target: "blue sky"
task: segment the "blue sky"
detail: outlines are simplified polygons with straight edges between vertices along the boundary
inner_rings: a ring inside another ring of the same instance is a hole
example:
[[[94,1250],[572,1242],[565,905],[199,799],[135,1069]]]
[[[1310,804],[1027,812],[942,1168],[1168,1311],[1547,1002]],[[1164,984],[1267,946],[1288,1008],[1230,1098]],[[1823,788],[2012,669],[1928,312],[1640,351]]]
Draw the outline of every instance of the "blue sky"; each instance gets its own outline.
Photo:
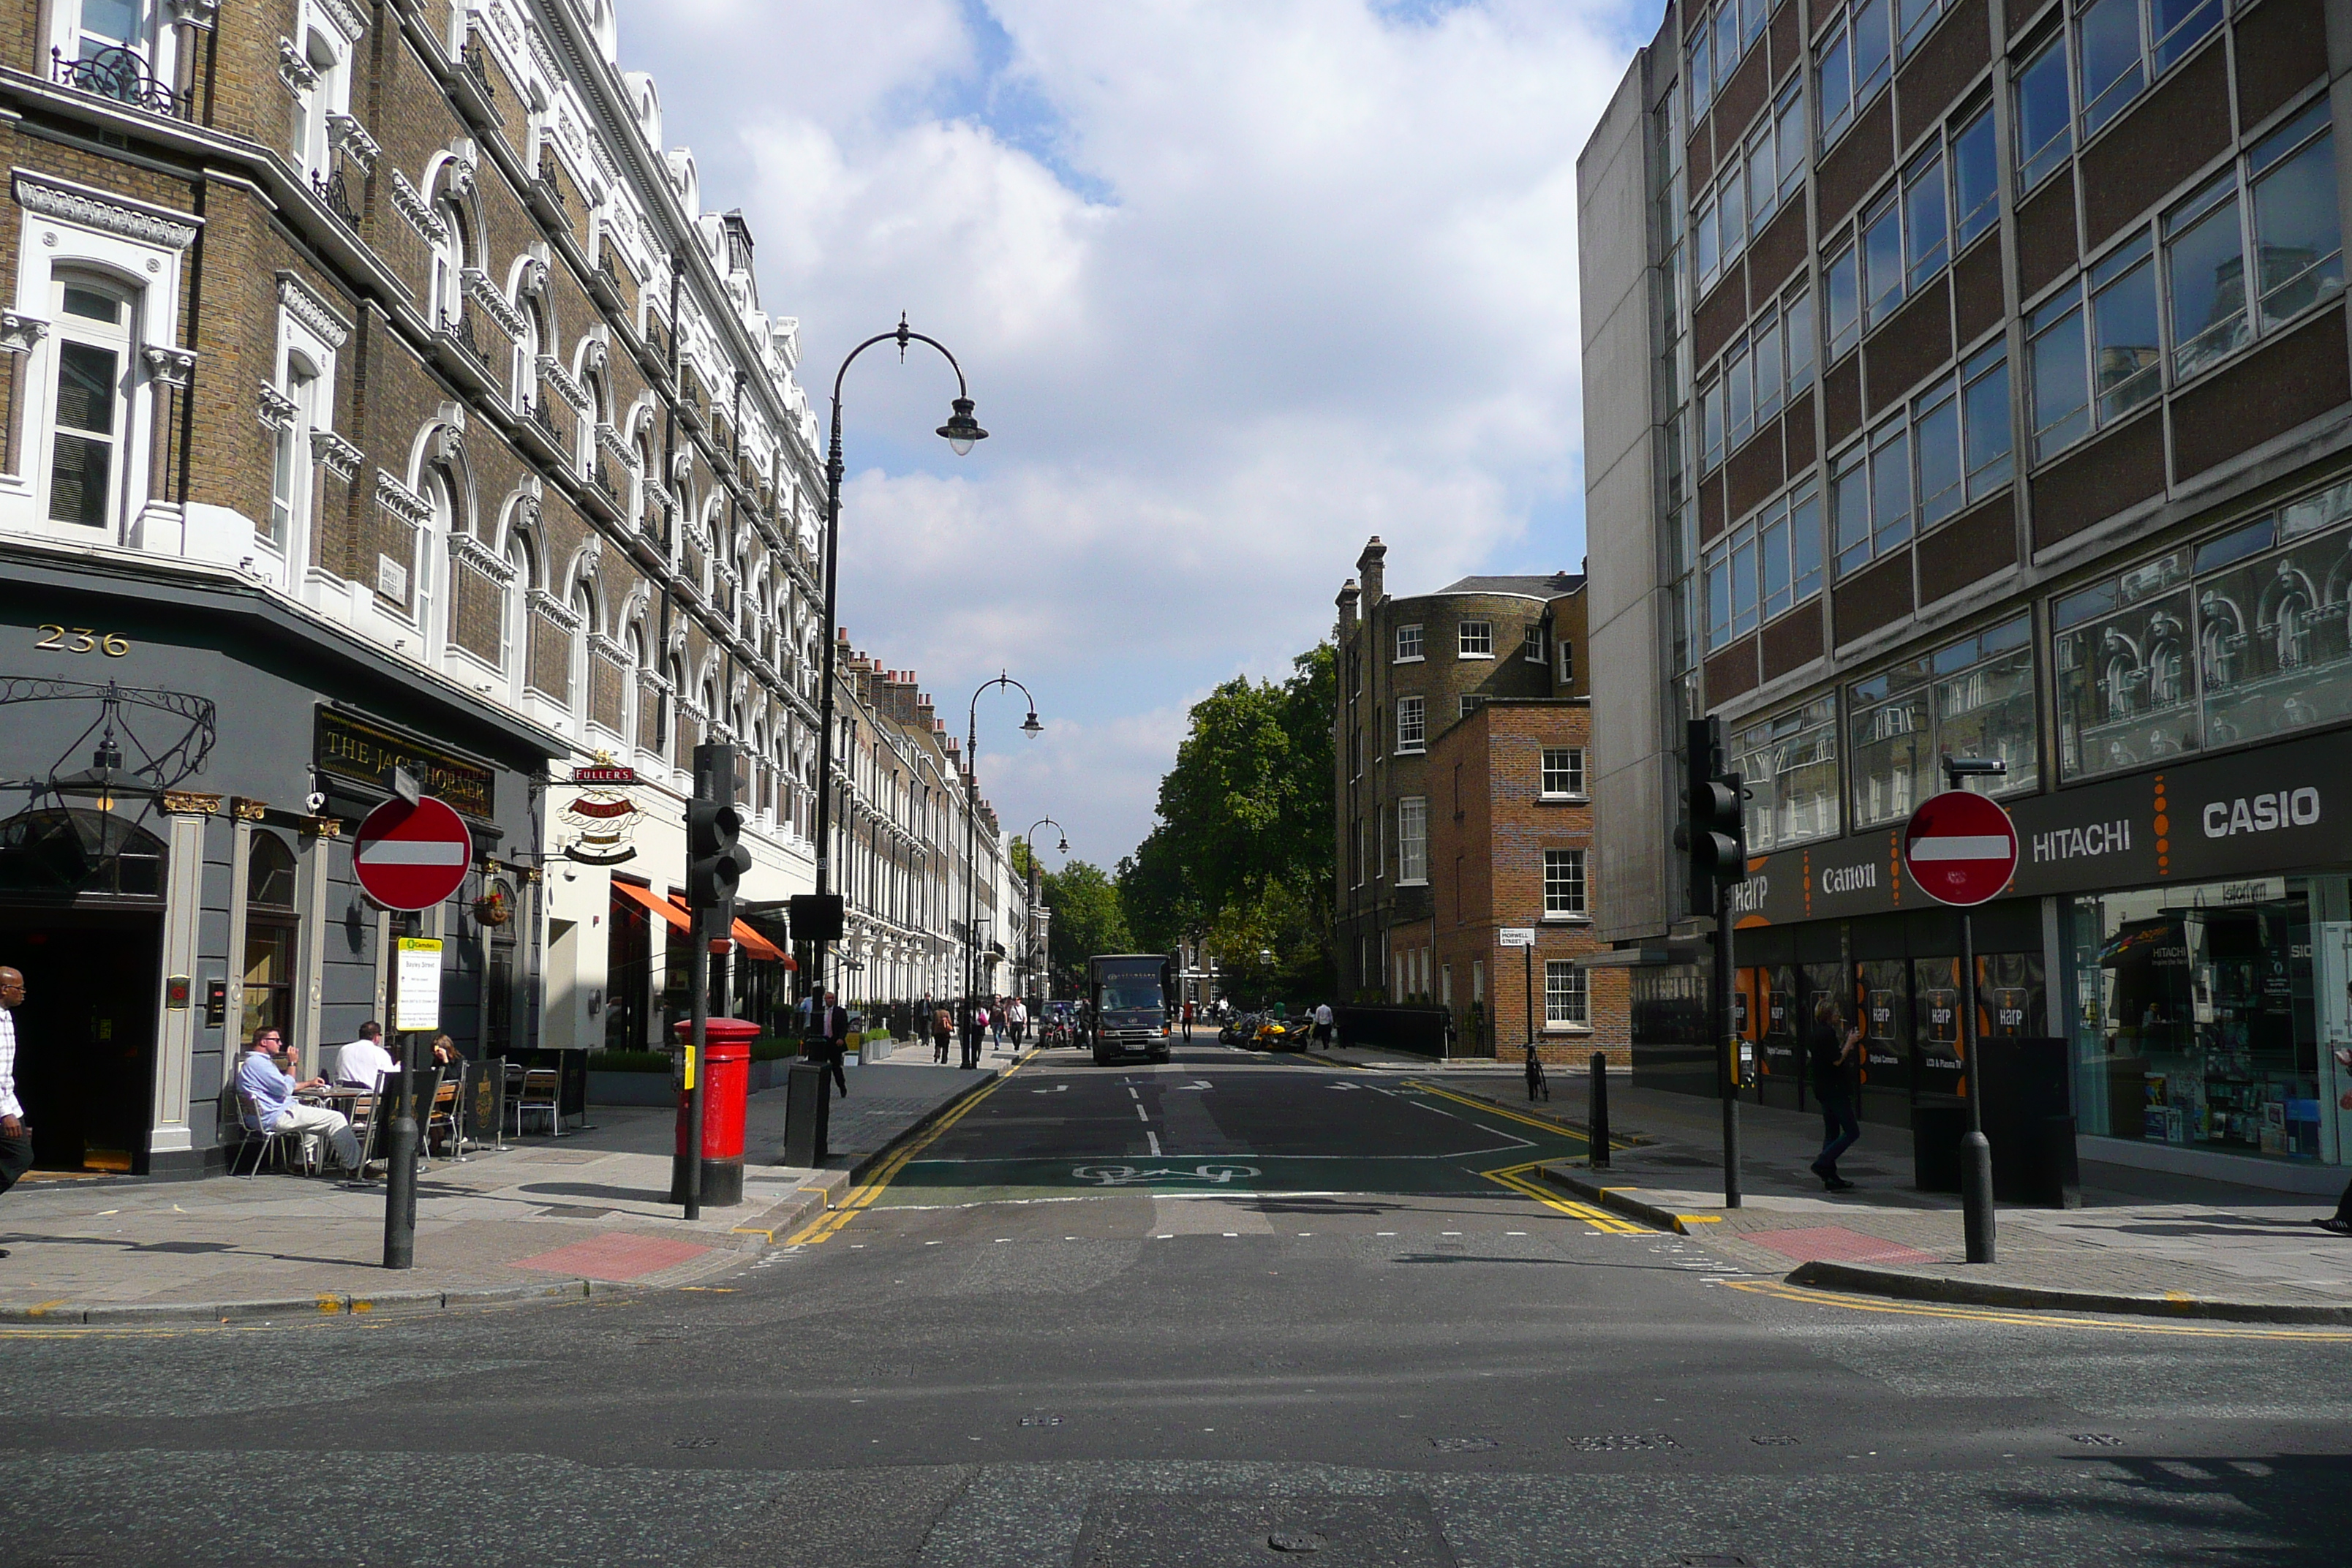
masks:
[[[763,304],[802,321],[803,379],[822,408],[842,354],[906,315],[957,353],[992,438],[959,461],[933,437],[954,385],[943,363],[869,352],[847,383],[841,616],[857,645],[920,678],[959,731],[974,687],[1004,668],[1035,691],[1048,733],[1024,742],[1017,702],[982,700],[982,786],[1016,828],[1049,813],[1069,826],[1073,853],[1109,866],[1141,837],[1190,703],[1232,675],[1274,676],[1331,627],[1333,596],[1369,534],[1385,538],[1392,591],[1427,590],[1468,572],[1574,570],[1583,554],[1574,210],[1576,154],[1656,13],[1522,0],[620,0],[622,66],[656,76],[670,143],[694,148],[708,205],[744,207],[757,241]]]

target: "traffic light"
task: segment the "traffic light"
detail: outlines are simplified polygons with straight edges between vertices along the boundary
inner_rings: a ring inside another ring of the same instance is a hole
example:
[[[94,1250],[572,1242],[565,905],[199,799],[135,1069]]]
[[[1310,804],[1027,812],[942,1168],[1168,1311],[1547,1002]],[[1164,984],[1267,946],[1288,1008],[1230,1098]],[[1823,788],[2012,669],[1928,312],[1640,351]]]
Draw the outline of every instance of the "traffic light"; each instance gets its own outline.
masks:
[[[687,883],[688,904],[702,934],[711,937],[730,936],[732,930],[732,907],[743,874],[751,865],[751,854],[740,843],[743,817],[732,801],[734,787],[733,747],[707,743],[695,748],[696,795],[687,805],[688,855]]]
[[[793,896],[789,900],[789,931],[793,942],[823,943],[840,940],[845,931],[844,899],[838,894],[805,894]]]
[[[1690,903],[1693,914],[1712,914],[1716,910],[1719,887],[1744,882],[1748,877],[1742,776],[1724,770],[1720,720],[1709,718],[1686,721],[1687,752],[1685,823],[1676,830],[1675,842],[1688,856]]]

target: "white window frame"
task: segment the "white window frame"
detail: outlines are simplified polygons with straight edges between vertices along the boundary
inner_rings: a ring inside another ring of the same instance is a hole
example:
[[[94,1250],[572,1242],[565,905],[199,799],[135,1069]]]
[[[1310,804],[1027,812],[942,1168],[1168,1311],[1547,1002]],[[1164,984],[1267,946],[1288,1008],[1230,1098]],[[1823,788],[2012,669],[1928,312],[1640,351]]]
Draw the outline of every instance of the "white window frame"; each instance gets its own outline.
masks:
[[[1494,622],[1489,618],[1475,618],[1457,621],[1457,659],[1492,660],[1494,657]],[[1478,635],[1476,640],[1483,644],[1483,648],[1472,647],[1474,628]]]
[[[280,395],[294,404],[291,429],[278,432],[277,440],[290,441],[294,465],[289,521],[285,539],[273,541],[266,522],[256,527],[255,542],[278,566],[288,591],[298,591],[305,581],[312,552],[310,546],[318,508],[320,463],[312,438],[315,433],[332,432],[341,341],[331,334],[343,325],[324,310],[324,303],[290,279],[282,279],[273,384]],[[291,371],[298,355],[317,372],[307,400],[295,396]]]
[[[1590,978],[1586,970],[1570,960],[1547,959],[1544,964],[1544,1027],[1547,1031],[1588,1032],[1591,1026]]]
[[[1546,847],[1542,852],[1542,889],[1545,921],[1582,921],[1590,920],[1589,873],[1586,850],[1573,847]],[[1555,902],[1554,857],[1560,858],[1556,864],[1574,873],[1559,879],[1560,898]]]
[[[1572,640],[1564,637],[1554,639],[1558,658],[1557,679],[1560,684],[1570,684],[1576,679],[1574,647]]]
[[[1423,623],[1399,625],[1395,629],[1392,663],[1400,664],[1423,662],[1425,656]]]
[[[1544,747],[1539,761],[1540,798],[1546,800],[1582,800],[1587,798],[1586,755],[1584,747]],[[1553,784],[1556,773],[1564,776],[1568,787],[1554,789]],[[1556,768],[1553,761],[1557,758],[1566,759]]]
[[[1540,665],[1548,662],[1548,641],[1541,622],[1529,624],[1523,631],[1523,657],[1526,661]]]
[[[1423,886],[1428,882],[1427,847],[1427,799],[1423,796],[1405,796],[1397,801],[1398,840],[1398,886]]]
[[[1427,733],[1425,699],[1418,694],[1399,697],[1396,706],[1396,755],[1419,754],[1425,752]]]
[[[1466,692],[1459,694],[1458,704],[1458,718],[1466,719],[1491,701],[1492,698],[1488,693]]]

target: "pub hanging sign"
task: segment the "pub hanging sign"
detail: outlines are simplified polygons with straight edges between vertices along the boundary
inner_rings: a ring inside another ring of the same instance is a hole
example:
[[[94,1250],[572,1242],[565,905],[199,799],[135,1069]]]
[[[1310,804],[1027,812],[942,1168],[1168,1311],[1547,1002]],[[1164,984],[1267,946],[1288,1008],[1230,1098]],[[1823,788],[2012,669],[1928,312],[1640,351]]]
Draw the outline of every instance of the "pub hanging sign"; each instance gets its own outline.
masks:
[[[321,774],[355,783],[387,795],[392,795],[394,770],[404,767],[418,779],[424,794],[438,797],[463,815],[488,821],[494,818],[495,776],[489,769],[431,746],[415,738],[323,706],[316,713],[314,764]]]

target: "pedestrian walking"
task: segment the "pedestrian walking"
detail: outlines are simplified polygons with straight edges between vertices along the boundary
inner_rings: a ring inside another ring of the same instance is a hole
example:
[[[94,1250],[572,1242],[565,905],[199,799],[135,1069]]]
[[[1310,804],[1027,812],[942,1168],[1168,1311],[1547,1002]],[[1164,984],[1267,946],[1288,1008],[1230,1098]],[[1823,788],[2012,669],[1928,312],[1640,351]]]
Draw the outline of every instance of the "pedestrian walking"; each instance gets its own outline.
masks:
[[[1313,1039],[1324,1048],[1330,1049],[1334,1044],[1335,1014],[1329,1004],[1326,1002],[1318,1005],[1315,1012]]]
[[[990,1021],[992,1039],[994,1046],[1001,1048],[1003,1042],[1004,1018],[1005,1010],[1003,999],[999,997],[991,1015]]]
[[[1189,1042],[1192,1037],[1194,1016],[1194,1004],[1189,999],[1183,1003],[1181,1019],[1183,1039]]]
[[[952,1016],[948,1009],[942,1006],[932,1009],[929,1022],[934,1046],[934,1065],[945,1065],[950,1043],[954,1028]]]
[[[2333,1215],[2313,1219],[2311,1223],[2322,1229],[2338,1236],[2352,1236],[2352,1183],[2347,1183]],[[2352,1068],[2352,1048],[2338,1048],[2334,1051],[2335,1059],[2341,1066]],[[9,972],[0,970],[0,977],[5,977]],[[0,998],[5,998],[5,992],[0,992]],[[0,978],[0,985],[5,983]]]
[[[1827,1191],[1848,1191],[1853,1184],[1838,1174],[1837,1160],[1858,1141],[1860,1131],[1853,1086],[1854,1061],[1861,1041],[1860,1027],[1847,1028],[1835,998],[1826,994],[1817,999],[1807,1044],[1814,1089],[1824,1121],[1824,1145],[1809,1168],[1823,1180]]]
[[[27,994],[25,975],[12,967],[0,967],[0,1194],[5,1194],[33,1165],[33,1146],[23,1107],[16,1095],[15,1069],[17,1054],[16,1016]],[[7,1249],[0,1248],[0,1258],[8,1257]]]
[[[1525,1073],[1528,1100],[1533,1102],[1539,1099],[1547,1101],[1551,1098],[1543,1066],[1538,1055],[1535,1043],[1531,1039],[1525,1046]]]
[[[968,1000],[960,1067],[964,1069],[977,1068],[989,1022],[988,1009],[977,996]]]
[[[1008,1007],[1008,1030],[1013,1046],[1017,1048],[1024,1044],[1028,1018],[1028,1012],[1023,999],[1017,995],[1011,999]]]
[[[827,1068],[843,1098],[848,1095],[845,1067],[848,1017],[846,1010],[839,1005],[835,993],[828,991],[824,995],[816,1039],[818,1060]]]

